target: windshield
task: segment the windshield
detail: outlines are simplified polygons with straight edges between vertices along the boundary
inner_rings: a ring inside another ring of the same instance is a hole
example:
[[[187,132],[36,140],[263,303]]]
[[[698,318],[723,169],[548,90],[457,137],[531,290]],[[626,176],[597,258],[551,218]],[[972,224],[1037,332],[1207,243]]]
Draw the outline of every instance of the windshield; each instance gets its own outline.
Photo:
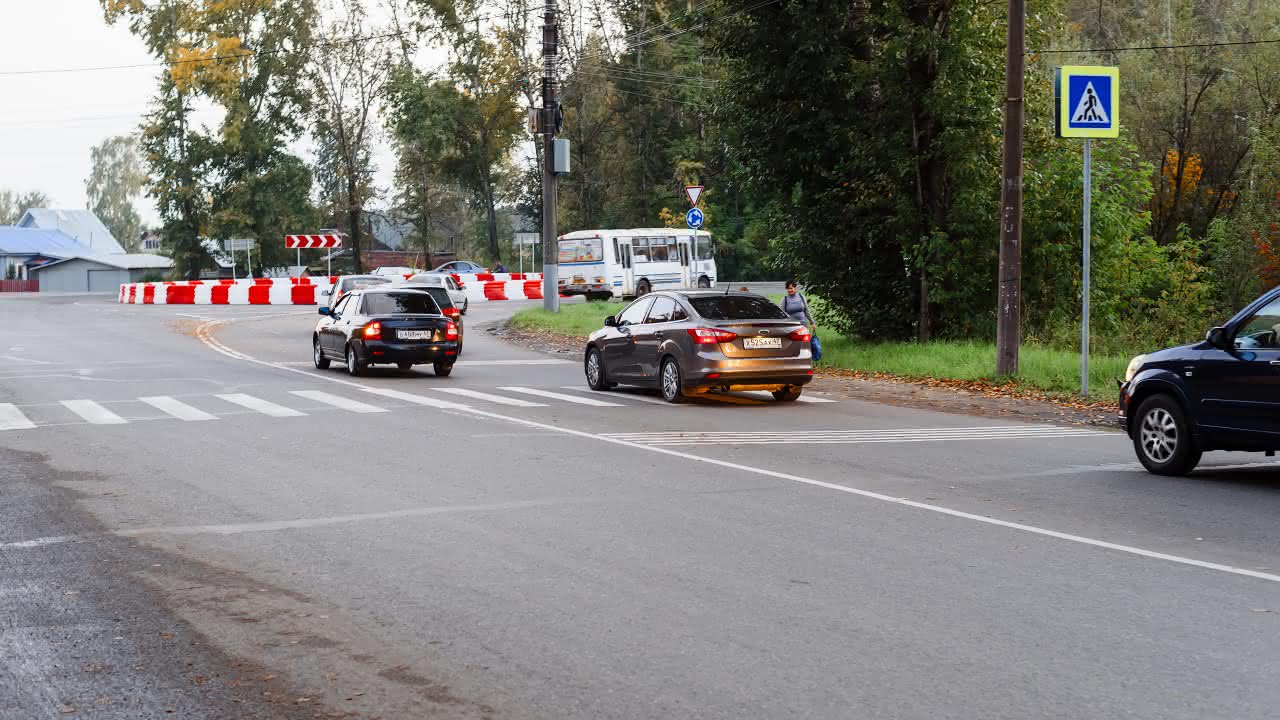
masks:
[[[603,262],[603,241],[599,238],[585,238],[583,239],[565,239],[559,241],[559,263]]]
[[[444,286],[444,276],[436,274],[423,273],[412,276],[409,280],[409,282],[416,285],[437,286]]]
[[[370,316],[400,314],[440,314],[440,310],[430,295],[424,292],[386,293],[370,293],[365,296],[364,314]]]
[[[341,288],[345,291],[357,290],[387,284],[391,280],[384,278],[376,278],[371,277],[367,278],[349,278],[342,281]]]
[[[789,319],[788,315],[777,306],[763,297],[746,295],[725,295],[723,296],[704,296],[688,298],[691,304],[699,315],[710,320]]]

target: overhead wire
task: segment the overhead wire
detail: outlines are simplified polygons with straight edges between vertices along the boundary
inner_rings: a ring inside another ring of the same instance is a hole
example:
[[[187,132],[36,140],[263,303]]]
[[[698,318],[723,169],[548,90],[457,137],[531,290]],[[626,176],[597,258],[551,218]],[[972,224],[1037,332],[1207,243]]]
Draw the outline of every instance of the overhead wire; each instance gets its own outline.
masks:
[[[1028,51],[1026,55],[1109,53],[1139,51],[1170,50],[1259,45],[1280,43],[1280,39],[1261,39],[1256,40],[1158,45],[1102,48],[1054,49],[1043,49]]]

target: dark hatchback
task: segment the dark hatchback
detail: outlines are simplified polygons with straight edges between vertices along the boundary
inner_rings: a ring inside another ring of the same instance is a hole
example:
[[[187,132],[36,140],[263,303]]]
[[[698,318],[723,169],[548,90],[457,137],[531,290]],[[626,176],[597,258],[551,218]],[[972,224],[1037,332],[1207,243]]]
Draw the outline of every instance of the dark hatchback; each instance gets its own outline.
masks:
[[[1150,472],[1166,475],[1184,475],[1196,467],[1204,451],[1219,450],[1265,452],[1269,455],[1280,449],[1280,287],[1259,298],[1224,325],[1211,329],[1201,343],[1162,350],[1133,358],[1120,389],[1120,415],[1140,461]]]
[[[604,322],[606,326],[590,335],[583,360],[588,385],[599,392],[618,384],[657,387],[668,402],[680,402],[683,398],[713,390],[767,390],[779,401],[795,401],[813,376],[809,329],[793,320],[769,299],[755,294],[712,291],[665,291],[644,295]]]
[[[444,315],[428,292],[400,288],[358,290],[344,295],[334,308],[321,307],[318,313],[324,316],[318,323],[313,334],[313,360],[317,369],[328,369],[332,358],[343,361],[349,374],[360,375],[372,364],[394,364],[404,371],[416,364],[432,364],[436,375],[448,376],[457,358],[460,335],[456,323]]]

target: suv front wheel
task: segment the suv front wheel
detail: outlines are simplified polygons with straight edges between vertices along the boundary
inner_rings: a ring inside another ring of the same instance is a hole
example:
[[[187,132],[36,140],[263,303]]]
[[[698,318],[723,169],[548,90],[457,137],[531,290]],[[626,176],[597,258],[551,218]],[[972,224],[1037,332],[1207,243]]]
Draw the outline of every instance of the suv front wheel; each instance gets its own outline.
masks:
[[[1154,474],[1173,476],[1185,475],[1196,467],[1203,455],[1191,433],[1184,410],[1175,399],[1167,395],[1156,395],[1145,400],[1140,406],[1134,420],[1133,440],[1136,453],[1143,466]]]

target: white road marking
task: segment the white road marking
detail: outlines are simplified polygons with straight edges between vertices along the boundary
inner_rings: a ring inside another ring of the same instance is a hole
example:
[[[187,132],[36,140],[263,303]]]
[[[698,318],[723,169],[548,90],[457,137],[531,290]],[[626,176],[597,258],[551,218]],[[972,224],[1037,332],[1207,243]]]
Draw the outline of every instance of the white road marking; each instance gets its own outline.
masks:
[[[836,403],[839,401],[824,398],[820,398],[802,394],[796,401],[804,403]],[[742,394],[755,397],[766,400],[772,400],[774,399],[771,393],[767,391],[744,391]]]
[[[1152,559],[1229,574],[1280,583],[1280,575],[1125,545],[970,513],[848,486],[666,448],[649,446],[603,435],[477,409],[459,405],[458,408],[478,416],[557,433],[687,460],[737,471],[816,487],[994,526]],[[301,371],[241,355],[249,361],[277,369],[346,384],[354,384],[339,379]],[[370,392],[382,394],[396,391],[382,391],[366,388]],[[201,328],[207,333],[213,329],[207,324]]]
[[[245,394],[235,393],[233,394],[218,394],[217,397],[226,401],[272,417],[301,417],[307,415],[305,413]]]
[[[0,355],[0,359],[8,360],[17,363],[36,365],[49,365],[54,363],[46,361],[38,360],[27,358],[18,357],[10,355]]]
[[[620,404],[582,397],[533,388],[529,388],[514,386],[502,386],[497,389],[559,400],[576,404],[598,407],[623,407]]]
[[[608,397],[624,400],[630,400],[672,407],[672,408],[689,407],[687,404],[681,404],[669,403],[660,398],[651,397],[642,395],[632,392],[612,392]],[[578,386],[561,386],[561,389],[592,393],[596,392],[589,389]]]
[[[291,391],[291,393],[314,401],[326,404],[342,409],[358,413],[376,413],[389,412],[389,410],[361,402],[319,391],[304,391]]]
[[[432,388],[433,391],[446,393],[478,399],[500,404],[517,407],[546,407],[545,404],[533,402],[491,394],[463,388]]]
[[[1050,426],[1000,426],[996,427],[873,430],[815,430],[793,431],[687,432],[615,433],[607,436],[650,445],[672,446],[687,445],[861,444],[878,443],[901,443],[1048,438],[1114,436],[1115,433],[1088,429]]]
[[[63,405],[86,421],[92,424],[126,424],[128,421],[94,401],[90,400],[63,400]]]
[[[416,404],[444,409],[465,410],[471,410],[470,406],[449,401],[388,389],[368,387],[365,391],[371,393]]]
[[[529,359],[527,360],[459,360],[454,364],[458,366],[515,366],[528,365],[532,366],[543,365],[577,364],[573,361],[556,359]]]
[[[31,429],[37,426],[27,418],[16,405],[9,403],[0,403],[0,430],[12,430]]]
[[[137,399],[175,418],[185,421],[201,421],[216,420],[217,417],[169,396],[146,396]]]

